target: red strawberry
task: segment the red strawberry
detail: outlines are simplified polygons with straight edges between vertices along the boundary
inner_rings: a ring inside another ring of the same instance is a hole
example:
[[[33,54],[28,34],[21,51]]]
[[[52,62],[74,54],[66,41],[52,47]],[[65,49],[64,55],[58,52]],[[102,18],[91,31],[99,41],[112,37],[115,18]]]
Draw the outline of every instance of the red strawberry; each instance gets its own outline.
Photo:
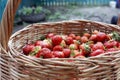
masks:
[[[64,58],[65,56],[63,52],[61,51],[53,51],[53,55],[57,58]]]
[[[71,50],[69,49],[63,49],[63,51],[65,58],[71,57],[70,56]]]
[[[76,38],[75,39],[80,41],[81,39],[81,37],[80,36],[76,36]]]
[[[55,34],[53,33],[49,33],[49,35],[48,33],[46,37],[51,39]]]
[[[53,56],[53,54],[52,54],[50,49],[46,48],[42,48],[40,51],[41,56],[43,56],[43,58],[52,58]]]
[[[53,46],[53,51],[62,51],[63,50],[62,46],[58,45],[57,44],[54,48]]]
[[[72,33],[68,35],[70,36],[68,37],[72,37],[74,40],[76,37],[76,35]]]
[[[41,40],[40,46],[43,48],[47,48],[52,49],[52,45],[50,41],[48,40],[50,39],[46,39],[42,41]]]
[[[88,38],[86,36],[82,36],[81,38],[81,42],[84,43],[88,42]]]
[[[91,50],[90,46],[87,44],[83,43],[83,44],[79,46],[80,50],[82,51],[82,55],[87,56],[90,54]]]
[[[96,34],[100,32],[97,30],[95,30],[91,33]]]
[[[36,46],[40,46],[42,42],[43,41],[39,41],[39,40],[35,42],[34,45]]]
[[[60,44],[62,41],[62,37],[60,35],[56,35],[52,37],[52,42],[54,46],[56,45],[60,45]]]
[[[120,44],[116,41],[112,40],[113,41],[108,41],[104,43],[104,46],[107,48],[111,48],[120,46],[118,45]]]
[[[86,57],[81,54],[78,54],[73,57],[75,58],[84,58]]]
[[[104,51],[103,49],[98,49],[94,51],[89,55],[92,56],[96,56],[101,54],[105,52]]]
[[[110,48],[105,51],[107,52],[111,52],[120,50],[119,48]]]
[[[35,46],[32,44],[27,44],[23,47],[22,51],[23,49],[23,53],[26,55],[29,55],[30,52],[34,50]]]
[[[102,42],[98,42],[92,46],[92,50],[94,51],[98,49],[100,49],[104,50],[105,48]]]
[[[36,53],[35,57],[38,58],[42,57],[41,50],[37,53]]]
[[[92,34],[89,39],[91,41],[92,41],[96,42],[97,40],[97,35],[96,34]]]
[[[86,36],[88,39],[90,36],[90,34],[88,33],[84,33],[83,36]]]
[[[65,41],[67,45],[69,45],[73,43],[74,43],[73,40],[73,38],[71,37],[67,37]]]
[[[95,35],[97,35],[97,41],[103,42],[104,41],[107,39],[107,35],[106,34],[102,32],[99,32]]]

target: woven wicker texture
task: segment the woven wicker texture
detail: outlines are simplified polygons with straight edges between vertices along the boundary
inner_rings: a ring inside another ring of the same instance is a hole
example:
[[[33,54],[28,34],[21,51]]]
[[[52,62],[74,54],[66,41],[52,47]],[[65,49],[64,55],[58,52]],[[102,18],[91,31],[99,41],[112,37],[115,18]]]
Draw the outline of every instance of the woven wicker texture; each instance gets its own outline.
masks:
[[[0,53],[1,59],[0,57],[1,62],[0,63],[1,69],[2,75],[3,73],[1,80],[15,80],[19,79],[24,80],[120,80],[120,76],[119,78],[120,72],[119,73],[120,64],[119,66],[120,60],[120,51],[113,52],[100,55],[95,57],[83,58],[72,58],[52,59],[40,59],[42,58],[37,59],[32,57],[23,55],[21,51],[23,51],[21,49],[26,43],[30,43],[33,42],[38,39],[42,34],[46,34],[49,32],[51,32],[59,34],[65,34],[74,33],[77,35],[82,35],[84,31],[85,32],[89,32],[90,33],[94,30],[98,30],[107,33],[109,33],[113,31],[117,31],[120,35],[120,28],[117,26],[102,23],[84,20],[74,21],[69,21],[49,23],[37,24],[30,25],[23,29],[17,32],[11,36],[10,41],[9,38],[10,37],[13,27],[13,21],[15,13],[16,8],[17,10],[18,5],[20,2],[20,0],[8,0],[7,6],[0,26],[0,40],[1,44],[0,49]]]
[[[11,35],[13,26],[14,16],[16,12],[15,12],[20,2],[20,0],[7,0],[7,5],[4,11],[3,17],[0,24],[0,80],[11,80],[12,79],[11,75],[11,71],[10,70],[11,66],[10,66],[9,62],[12,62],[12,60],[8,54],[7,51],[7,49],[8,45],[7,47],[9,38]]]
[[[117,60],[120,56],[120,51],[110,53],[106,53],[106,54],[94,57],[86,58],[85,59],[81,58],[77,59],[73,58],[74,59],[69,58],[59,59],[38,59],[28,56],[23,55],[21,51],[22,47],[27,43],[30,43],[35,41],[39,39],[42,33],[43,34],[47,34],[48,32],[52,32],[58,34],[66,34],[73,33],[77,35],[82,35],[84,31],[85,32],[91,33],[94,30],[98,30],[107,33],[111,33],[109,32],[115,31],[119,32],[120,30],[120,28],[117,26],[110,25],[102,23],[84,20],[78,20],[80,21],[75,20],[77,21],[68,21],[52,23],[34,24],[30,25],[23,29],[19,31],[12,35],[9,42],[9,46],[11,54],[12,57],[13,55],[14,60],[16,60],[17,67],[13,67],[15,72],[16,71],[19,74],[24,74],[24,75],[32,77],[41,79],[41,78],[45,79],[50,78],[52,79],[69,80],[74,78],[82,80],[116,80],[117,78],[119,65],[115,65],[119,63],[119,60]],[[68,62],[69,60],[71,61],[72,59],[72,62]],[[13,66],[15,66],[14,64]]]

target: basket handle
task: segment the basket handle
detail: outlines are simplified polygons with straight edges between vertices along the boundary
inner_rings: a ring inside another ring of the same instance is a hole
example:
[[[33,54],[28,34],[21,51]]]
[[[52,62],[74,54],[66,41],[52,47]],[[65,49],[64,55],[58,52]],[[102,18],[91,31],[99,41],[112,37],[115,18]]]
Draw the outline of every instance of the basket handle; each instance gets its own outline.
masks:
[[[7,4],[4,11],[2,19],[0,25],[0,42],[4,49],[7,50],[8,41],[11,35],[13,28],[14,17],[17,9],[21,1],[22,0],[7,0]]]

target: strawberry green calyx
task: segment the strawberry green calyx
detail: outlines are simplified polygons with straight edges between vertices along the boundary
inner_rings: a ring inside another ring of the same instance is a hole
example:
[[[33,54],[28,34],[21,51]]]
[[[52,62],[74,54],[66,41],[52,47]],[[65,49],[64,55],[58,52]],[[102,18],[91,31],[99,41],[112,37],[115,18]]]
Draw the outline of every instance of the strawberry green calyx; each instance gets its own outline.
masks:
[[[33,56],[37,54],[41,49],[41,46],[36,46],[33,51],[30,52],[30,55]]]
[[[91,52],[91,49],[89,45],[88,44],[84,44],[84,48],[86,52]]]
[[[117,40],[115,41],[120,41],[120,37],[118,33],[117,32],[113,32],[112,34],[111,32],[112,39]]]

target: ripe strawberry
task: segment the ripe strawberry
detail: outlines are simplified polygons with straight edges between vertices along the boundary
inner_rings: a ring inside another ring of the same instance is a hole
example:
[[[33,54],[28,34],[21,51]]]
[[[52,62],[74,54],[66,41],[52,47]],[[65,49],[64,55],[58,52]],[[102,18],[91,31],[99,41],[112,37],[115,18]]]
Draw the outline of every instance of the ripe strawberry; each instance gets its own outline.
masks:
[[[73,43],[73,38],[71,37],[67,37],[65,41],[67,45],[69,45]]]
[[[62,51],[63,50],[62,46],[58,45],[57,45],[53,47],[53,51]]]
[[[42,57],[41,51],[42,50],[38,51],[39,52],[35,54],[35,57],[38,58]]]
[[[60,45],[60,44],[62,41],[62,37],[60,35],[56,35],[52,37],[52,43],[55,47],[55,45]]]
[[[117,41],[113,40],[109,41],[108,41],[104,43],[104,46],[107,48],[111,48],[120,46],[119,45],[119,43]]]
[[[53,33],[49,33],[49,35],[48,33],[46,37],[51,39],[55,34]]]
[[[105,51],[107,52],[111,52],[120,50],[119,48],[110,48]]]
[[[80,36],[76,36],[76,38],[75,39],[79,41],[81,40],[81,37]]]
[[[97,30],[95,30],[91,33],[96,34],[100,32]]]
[[[89,39],[91,41],[92,41],[96,42],[97,40],[97,35],[96,34],[92,34]]]
[[[90,46],[87,44],[84,43],[79,46],[79,47],[82,52],[82,55],[87,56],[90,54],[91,50]]]
[[[72,37],[74,40],[76,37],[76,35],[72,33],[68,35],[70,36],[68,37]]]
[[[22,49],[24,54],[27,55],[29,55],[30,52],[34,50],[35,46],[32,44],[26,44]]]
[[[40,46],[43,48],[47,48],[52,49],[52,45],[50,41],[48,40],[50,39],[46,39],[40,42]]]
[[[104,50],[102,49],[98,49],[94,51],[89,55],[92,56],[96,56],[104,53]]]
[[[73,57],[75,58],[84,58],[86,57],[81,54],[78,54]]]
[[[43,58],[52,58],[53,56],[53,54],[52,54],[50,49],[46,48],[42,48],[40,51],[41,56],[43,56]]]
[[[57,58],[65,58],[65,56],[63,52],[61,51],[53,51],[53,55]]]
[[[92,46],[92,50],[94,51],[98,49],[100,49],[104,50],[105,48],[102,42],[98,42]]]
[[[88,33],[84,33],[83,36],[86,36],[88,39],[91,35]]]
[[[33,50],[29,53],[30,56],[34,56],[35,55],[41,50],[41,46],[35,46]]]
[[[103,42],[107,39],[107,35],[106,34],[102,32],[99,32],[95,35],[97,35],[97,41]]]
[[[39,40],[35,42],[34,45],[36,46],[40,46],[42,42],[42,41]]]
[[[67,49],[63,49],[63,51],[65,58],[66,58],[70,57],[71,51],[72,50],[65,48]]]
[[[81,42],[84,43],[88,42],[88,38],[86,36],[82,36],[81,38]]]

